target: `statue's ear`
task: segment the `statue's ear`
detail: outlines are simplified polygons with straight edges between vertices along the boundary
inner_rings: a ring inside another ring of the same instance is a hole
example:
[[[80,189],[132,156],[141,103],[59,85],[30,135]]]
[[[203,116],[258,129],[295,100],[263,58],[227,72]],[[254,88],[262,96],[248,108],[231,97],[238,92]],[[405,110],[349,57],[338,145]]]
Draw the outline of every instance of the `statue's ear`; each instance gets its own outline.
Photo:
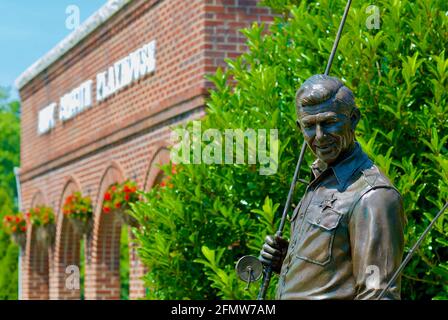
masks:
[[[350,117],[352,130],[356,130],[355,129],[357,125],[360,120],[361,114],[358,108],[356,107],[355,106],[351,113],[351,115]]]

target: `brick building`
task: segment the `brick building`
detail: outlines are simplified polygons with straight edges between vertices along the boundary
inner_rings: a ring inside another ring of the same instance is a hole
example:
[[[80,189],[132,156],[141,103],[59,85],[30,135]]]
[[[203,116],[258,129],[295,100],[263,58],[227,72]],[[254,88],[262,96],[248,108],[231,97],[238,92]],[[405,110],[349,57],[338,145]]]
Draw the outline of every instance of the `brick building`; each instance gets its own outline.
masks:
[[[212,86],[203,76],[214,72],[218,66],[224,65],[224,58],[238,56],[244,49],[245,38],[237,31],[256,21],[271,21],[269,9],[258,7],[256,0],[111,0],[68,37],[21,75],[16,84],[19,89],[22,102],[22,132],[20,173],[22,209],[27,210],[38,205],[52,206],[56,216],[56,232],[54,244],[50,249],[42,249],[36,244],[34,230],[28,229],[26,246],[21,255],[21,299],[80,299],[80,290],[71,290],[66,287],[66,268],[70,265],[80,265],[80,247],[83,242],[85,254],[84,294],[86,299],[120,299],[120,276],[119,271],[121,222],[112,215],[104,215],[101,210],[104,192],[111,184],[129,179],[137,180],[140,189],[150,190],[160,179],[159,164],[169,162],[168,146],[171,126],[203,116],[208,89]],[[64,199],[75,190],[91,197],[94,215],[94,226],[91,236],[84,242],[60,212]],[[146,271],[138,258],[131,238],[130,244],[130,299],[144,297],[145,291],[141,278]]]

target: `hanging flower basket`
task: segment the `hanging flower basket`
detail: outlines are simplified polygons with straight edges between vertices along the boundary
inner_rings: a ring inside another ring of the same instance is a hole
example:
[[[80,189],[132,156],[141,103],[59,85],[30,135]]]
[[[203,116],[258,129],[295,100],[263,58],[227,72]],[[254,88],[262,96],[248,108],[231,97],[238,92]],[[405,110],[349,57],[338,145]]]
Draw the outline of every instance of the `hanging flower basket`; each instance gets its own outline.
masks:
[[[55,236],[55,229],[56,229],[54,224],[49,224],[45,225],[37,226],[35,230],[36,238],[38,245],[42,246],[43,247],[47,247],[51,246],[54,242]]]
[[[91,203],[91,199],[88,197],[83,197],[80,192],[76,192],[66,198],[64,204],[63,209],[63,213],[78,234],[83,235],[87,235],[91,232],[93,224],[93,218]]]
[[[86,221],[79,220],[75,218],[70,218],[69,221],[70,223],[73,227],[76,233],[80,234],[81,235],[89,235],[91,232],[93,228],[93,221],[94,220],[90,219]]]
[[[23,249],[25,248],[26,242],[26,238],[27,224],[25,219],[22,213],[18,213],[13,215],[5,215],[3,222],[3,228],[6,233],[10,235],[13,241]]]
[[[19,233],[15,233],[11,234],[11,237],[14,242],[22,249],[24,249],[26,245],[26,233],[21,232]]]
[[[124,224],[126,224],[132,227],[136,227],[138,226],[138,222],[137,219],[136,219],[128,213],[127,214],[126,209],[122,208],[121,209],[117,209],[113,210],[114,213],[117,218]]]
[[[54,242],[55,236],[55,229],[56,231],[54,213],[51,207],[42,206],[38,206],[30,210],[25,216],[26,218],[33,227],[33,229],[36,235],[36,239],[39,245],[45,247],[51,246]]]
[[[128,212],[130,203],[135,203],[138,199],[137,189],[137,185],[135,182],[127,180],[124,183],[111,185],[104,195],[103,213],[108,214],[112,212],[118,218],[124,223],[134,227],[138,227],[138,221],[132,216]]]

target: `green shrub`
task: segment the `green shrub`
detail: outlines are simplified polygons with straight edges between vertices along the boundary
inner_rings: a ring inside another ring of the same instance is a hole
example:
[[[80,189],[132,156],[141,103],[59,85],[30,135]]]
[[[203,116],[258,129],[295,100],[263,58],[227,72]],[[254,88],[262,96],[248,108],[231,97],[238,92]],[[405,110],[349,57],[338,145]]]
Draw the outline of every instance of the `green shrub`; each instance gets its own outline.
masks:
[[[130,266],[129,255],[129,248],[128,229],[127,225],[123,225],[121,229],[120,248],[120,300],[129,300],[129,287],[130,277],[129,279],[130,274],[129,270]]]
[[[0,221],[3,221],[4,216],[17,212],[17,208],[14,203],[17,195],[13,168],[19,164],[20,138],[19,132],[20,128],[19,115],[20,104],[16,101],[11,101],[8,96],[8,92],[0,87]],[[0,300],[15,300],[18,296],[18,255],[19,249],[11,240],[10,236],[0,227]]]
[[[279,129],[279,163],[277,175],[263,176],[258,173],[259,165],[179,165],[175,175],[165,166],[166,174],[172,177],[173,188],[156,188],[145,195],[145,200],[132,207],[143,228],[134,231],[141,246],[139,253],[149,269],[145,279],[152,299],[233,299],[256,298],[258,284],[244,291],[245,284],[238,281],[234,271],[234,262],[244,254],[258,255],[265,235],[275,231],[289,187],[302,139],[295,123],[294,94],[301,83],[312,74],[323,73],[346,1],[313,1],[265,0],[280,13],[265,35],[264,27],[256,24],[243,32],[247,38],[248,52],[237,59],[229,60],[226,72],[219,70],[211,77],[216,88],[209,93],[207,115],[201,122],[202,132],[209,128],[224,129]],[[448,58],[444,48],[448,48],[448,3],[444,0],[387,1],[379,0],[374,2],[381,11],[381,29],[367,30],[366,20],[371,13],[366,13],[367,3],[354,1],[348,18],[331,73],[340,78],[353,90],[362,114],[356,137],[364,149],[391,179],[403,195],[407,217],[406,250],[414,243],[436,212],[448,198],[448,161],[447,157],[448,115]],[[404,272],[402,299],[448,299],[448,226],[446,214],[438,222]],[[297,203],[304,190],[304,185],[298,185],[293,203]],[[276,277],[267,296],[273,297]],[[306,160],[309,165],[313,158],[308,151]]]
[[[16,300],[18,297],[18,259],[19,249],[17,245],[13,243],[10,235],[6,233],[4,229],[0,227],[0,300]],[[13,205],[10,197],[4,189],[0,188],[0,218],[3,222],[3,216],[12,212]]]

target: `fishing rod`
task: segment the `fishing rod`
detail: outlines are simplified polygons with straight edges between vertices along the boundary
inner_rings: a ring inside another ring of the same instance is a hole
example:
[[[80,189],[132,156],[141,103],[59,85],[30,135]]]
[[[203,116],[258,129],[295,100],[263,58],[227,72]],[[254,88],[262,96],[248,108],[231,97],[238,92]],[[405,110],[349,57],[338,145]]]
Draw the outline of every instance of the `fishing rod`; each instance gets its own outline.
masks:
[[[265,299],[267,289],[270,283],[272,275],[272,265],[269,265],[263,269],[262,263],[260,262],[258,258],[251,256],[244,256],[236,263],[236,271],[239,275],[240,279],[248,283],[247,288],[250,286],[251,282],[258,280],[263,272],[263,281],[261,285],[257,299],[261,301]],[[304,155],[307,147],[306,141],[304,140],[290,187],[282,215],[279,227],[276,233],[276,237],[280,237],[282,236],[288,213],[290,208],[292,197],[297,181],[308,184],[308,182],[299,178],[300,170],[304,159]],[[348,0],[344,11],[330,55],[327,64],[324,75],[328,75],[330,71],[338,46],[351,4],[352,0]]]
[[[395,281],[401,273],[414,254],[418,248],[437,220],[443,213],[448,207],[448,202],[447,202],[434,218],[417,241],[409,252],[408,254],[399,267],[380,294],[377,298],[377,300],[379,300],[383,298],[387,291],[390,287]]]

